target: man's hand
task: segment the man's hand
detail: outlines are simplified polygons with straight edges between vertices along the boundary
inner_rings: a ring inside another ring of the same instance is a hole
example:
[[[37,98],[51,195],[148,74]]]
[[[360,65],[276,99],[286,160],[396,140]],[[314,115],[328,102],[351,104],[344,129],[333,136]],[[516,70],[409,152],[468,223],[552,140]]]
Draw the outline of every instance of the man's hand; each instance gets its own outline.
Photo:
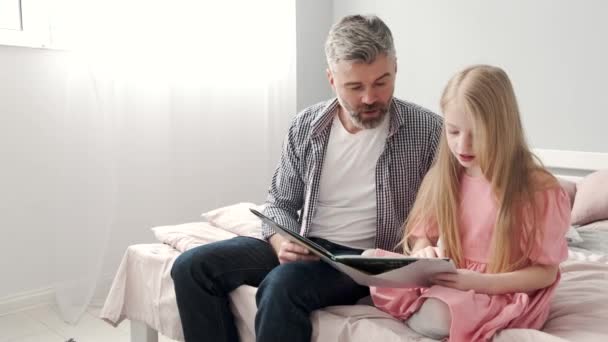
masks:
[[[289,241],[278,234],[275,234],[270,237],[269,241],[276,253],[281,264],[289,262],[298,261],[315,261],[319,260],[319,257],[315,255],[310,253],[307,249]]]

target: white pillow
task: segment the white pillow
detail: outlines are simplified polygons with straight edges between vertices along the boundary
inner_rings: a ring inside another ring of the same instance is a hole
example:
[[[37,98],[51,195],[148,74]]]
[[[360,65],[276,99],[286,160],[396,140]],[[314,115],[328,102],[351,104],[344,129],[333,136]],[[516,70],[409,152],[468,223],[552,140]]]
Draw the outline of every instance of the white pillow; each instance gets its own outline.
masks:
[[[566,238],[568,245],[574,245],[582,243],[584,241],[575,227],[571,226],[570,227],[566,233]]]
[[[261,221],[258,217],[251,213],[249,209],[252,208],[261,211],[263,210],[265,205],[257,205],[253,203],[244,202],[223,207],[202,214],[203,219],[212,225],[223,229],[239,236],[247,236],[262,239]]]
[[[573,225],[584,225],[593,222],[608,219],[608,169],[592,172],[576,184],[576,194],[572,209],[571,221]]]
[[[201,245],[213,242],[232,238],[236,236],[236,235],[205,222],[195,222],[170,226],[162,226],[151,228],[157,240],[161,242],[169,245],[182,252]]]

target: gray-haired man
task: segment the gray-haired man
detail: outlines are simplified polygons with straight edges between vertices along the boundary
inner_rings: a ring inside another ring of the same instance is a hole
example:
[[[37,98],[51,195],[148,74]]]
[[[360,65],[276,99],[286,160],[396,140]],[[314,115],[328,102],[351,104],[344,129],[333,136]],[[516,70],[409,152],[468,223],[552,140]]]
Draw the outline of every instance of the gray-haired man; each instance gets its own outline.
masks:
[[[397,64],[391,32],[378,17],[354,15],[343,18],[331,28],[326,44],[327,76],[337,98],[311,106],[296,116],[286,138],[281,158],[270,187],[265,214],[286,227],[310,238],[335,254],[359,254],[365,249],[377,247],[389,250],[395,249],[402,236],[401,227],[414,200],[421,181],[431,164],[438,144],[442,123],[440,117],[416,105],[393,98]],[[328,306],[353,304],[369,294],[369,290],[310,254],[304,249],[285,240],[265,225],[262,231],[268,242],[251,238],[241,237],[202,246],[183,253],[175,262],[172,272],[186,341],[238,341],[238,335],[228,303],[228,293],[244,284],[258,287],[256,298],[258,308],[255,323],[257,341],[310,341],[312,328],[309,316],[312,311]]]

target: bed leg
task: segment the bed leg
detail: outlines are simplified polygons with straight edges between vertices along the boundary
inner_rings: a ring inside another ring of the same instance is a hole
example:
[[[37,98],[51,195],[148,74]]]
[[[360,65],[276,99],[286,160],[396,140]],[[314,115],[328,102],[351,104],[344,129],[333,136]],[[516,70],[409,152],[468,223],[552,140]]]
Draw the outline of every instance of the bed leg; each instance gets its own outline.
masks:
[[[130,323],[131,330],[130,337],[130,342],[158,342],[158,332],[147,325],[146,323],[134,320],[131,320]]]

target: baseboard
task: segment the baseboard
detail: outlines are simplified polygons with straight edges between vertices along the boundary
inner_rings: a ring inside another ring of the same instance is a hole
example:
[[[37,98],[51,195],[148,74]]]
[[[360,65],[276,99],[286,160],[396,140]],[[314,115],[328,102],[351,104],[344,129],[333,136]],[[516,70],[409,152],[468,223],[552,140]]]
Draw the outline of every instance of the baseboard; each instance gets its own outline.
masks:
[[[56,303],[54,288],[43,288],[45,289],[34,290],[20,293],[5,297],[0,299],[0,316],[26,310],[37,307],[51,305]],[[97,286],[90,304],[93,307],[102,307],[109,291],[113,280],[113,274],[107,274],[102,277]]]
[[[44,306],[53,304],[55,301],[55,291],[51,288],[46,288],[44,289],[34,290],[20,293],[6,297],[0,299],[0,316],[30,309],[36,307]]]

